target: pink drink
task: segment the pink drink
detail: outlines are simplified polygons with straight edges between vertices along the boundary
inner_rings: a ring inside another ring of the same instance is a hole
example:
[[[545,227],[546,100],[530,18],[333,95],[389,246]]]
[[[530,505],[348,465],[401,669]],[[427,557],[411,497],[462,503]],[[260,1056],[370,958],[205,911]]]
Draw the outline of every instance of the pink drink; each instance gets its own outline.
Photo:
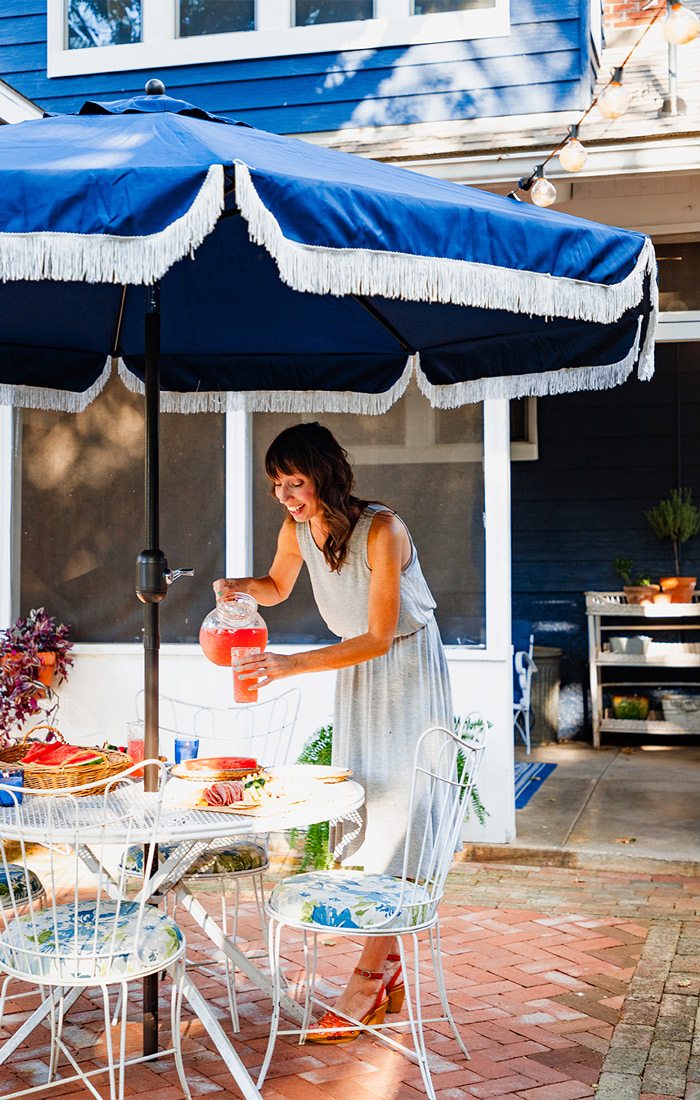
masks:
[[[247,628],[235,632],[237,643],[230,648],[230,661],[233,668],[233,688],[234,702],[245,703],[258,702],[258,690],[253,680],[245,679],[239,679],[235,666],[240,659],[253,653],[262,653],[267,641],[267,630],[258,628]],[[241,635],[246,635],[245,641],[241,639]]]

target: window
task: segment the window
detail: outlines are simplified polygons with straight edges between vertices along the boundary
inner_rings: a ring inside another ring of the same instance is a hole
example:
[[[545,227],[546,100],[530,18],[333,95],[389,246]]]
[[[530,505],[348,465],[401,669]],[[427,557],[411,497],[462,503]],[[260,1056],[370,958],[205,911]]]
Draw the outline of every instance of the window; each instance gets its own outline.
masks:
[[[68,47],[70,50],[141,42],[142,21],[141,0],[68,0],[67,13]]]
[[[255,29],[255,0],[179,0],[179,37],[184,37],[232,32],[247,32]]]
[[[143,0],[47,0],[48,77],[55,77],[179,66],[249,58],[374,49],[386,46],[433,43],[506,36],[510,33],[509,0],[148,0],[147,6]]]
[[[77,414],[24,410],[21,415],[20,607],[43,606],[61,620],[73,624],[72,638],[85,642],[141,642],[144,612],[134,593],[135,558],[143,547],[143,397],[130,394],[116,376],[84,412]],[[212,606],[211,580],[224,574],[224,417],[216,414],[164,414],[161,418],[161,544],[172,568],[190,564],[197,570],[194,578],[177,581],[161,606],[161,631],[163,642],[196,642],[201,621]]]
[[[373,0],[296,0],[294,7],[295,13],[294,26],[309,26],[324,23],[332,23],[345,22],[353,20],[365,20],[373,18]]]
[[[443,411],[434,411],[415,389],[382,416],[361,416],[349,414],[320,414],[318,419],[331,430],[350,454],[356,478],[356,492],[362,498],[384,502],[406,521],[418,551],[422,568],[437,604],[436,614],[444,642],[480,646],[486,641],[484,498],[482,405]],[[254,573],[266,572],[272,559],[282,516],[280,506],[270,496],[263,460],[266,447],[284,426],[315,417],[283,414],[254,414],[253,421],[253,515]],[[311,644],[332,638],[316,609],[307,575],[304,569],[289,600],[264,612],[273,642]]]

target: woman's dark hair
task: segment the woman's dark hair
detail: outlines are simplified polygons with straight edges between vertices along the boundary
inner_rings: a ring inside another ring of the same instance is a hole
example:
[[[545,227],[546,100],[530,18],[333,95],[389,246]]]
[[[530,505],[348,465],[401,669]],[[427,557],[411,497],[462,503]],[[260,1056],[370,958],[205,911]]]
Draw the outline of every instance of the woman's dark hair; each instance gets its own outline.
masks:
[[[322,549],[325,559],[332,571],[340,571],[347,555],[348,543],[357,520],[368,503],[353,496],[354,476],[346,452],[327,428],[317,422],[295,424],[284,430],[274,439],[265,456],[265,467],[268,477],[273,481],[283,474],[301,473],[312,481],[329,533]]]

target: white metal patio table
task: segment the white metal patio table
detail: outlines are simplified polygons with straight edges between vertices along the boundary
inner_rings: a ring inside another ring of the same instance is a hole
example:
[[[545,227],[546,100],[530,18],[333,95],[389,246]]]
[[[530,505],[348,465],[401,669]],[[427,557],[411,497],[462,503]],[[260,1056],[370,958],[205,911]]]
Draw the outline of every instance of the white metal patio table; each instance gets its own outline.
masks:
[[[364,789],[352,780],[331,784],[311,780],[305,788],[303,800],[292,804],[282,803],[256,812],[254,816],[193,808],[183,805],[196,786],[190,781],[171,779],[168,784],[158,829],[158,842],[177,845],[143,889],[153,898],[171,891],[218,949],[259,988],[272,996],[272,982],[246,955],[229,942],[201,904],[181,880],[201,853],[226,843],[236,836],[286,831],[326,820],[333,822],[350,819],[360,827],[358,812],[364,801]],[[202,1022],[246,1100],[259,1100],[260,1094],[213,1011],[190,977],[186,975],[182,992]],[[151,819],[154,796],[145,793],[141,783],[129,783],[117,788],[108,796],[132,811],[137,821],[128,838],[130,843],[144,842],[149,836],[148,824]],[[79,852],[83,861],[90,870],[98,869],[97,861],[89,846],[91,817],[95,823],[95,842],[99,841],[104,807],[104,798],[86,796],[78,799],[88,844]],[[50,1011],[47,999],[0,1048],[0,1064],[4,1063]],[[24,836],[27,841],[45,845],[48,838],[48,817],[33,800],[24,820]],[[9,811],[0,806],[0,828],[6,837],[12,838],[12,823]],[[64,842],[54,806],[51,823],[51,841],[56,844]],[[295,1019],[301,1019],[301,1009],[293,999],[285,998],[285,1008]],[[115,847],[124,846],[126,837],[116,835],[109,838]],[[80,990],[67,994],[66,1007],[79,996]]]

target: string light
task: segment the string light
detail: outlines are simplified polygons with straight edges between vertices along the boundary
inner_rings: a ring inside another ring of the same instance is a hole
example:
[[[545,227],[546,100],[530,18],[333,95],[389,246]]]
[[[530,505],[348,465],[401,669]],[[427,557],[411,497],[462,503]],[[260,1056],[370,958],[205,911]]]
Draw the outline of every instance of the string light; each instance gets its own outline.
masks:
[[[556,187],[545,177],[545,166],[553,157],[558,156],[562,168],[570,173],[582,170],[588,159],[587,151],[578,138],[579,127],[596,105],[603,116],[611,120],[624,116],[632,96],[622,85],[624,68],[651,28],[665,11],[664,35],[671,46],[685,44],[694,40],[700,33],[700,19],[679,0],[662,0],[663,6],[658,9],[622,63],[614,68],[610,79],[597,98],[593,100],[576,123],[569,126],[567,135],[540,164],[535,166],[530,176],[525,176],[520,179],[515,189],[508,193],[508,198],[521,202],[517,191],[529,192],[533,202],[540,206],[551,206],[556,200]],[[652,0],[642,10],[651,6]]]
[[[696,14],[679,2],[673,2],[668,5],[668,13],[663,26],[663,33],[668,43],[672,45],[684,45],[694,40],[700,33],[700,20]]]
[[[597,105],[599,111],[604,117],[612,120],[621,117],[627,110],[630,100],[630,94],[622,87],[623,71],[623,65],[613,69],[613,77],[598,98]]]
[[[535,182],[533,183],[530,191],[532,202],[541,207],[547,207],[552,205],[556,201],[557,193],[556,188],[553,183],[547,179],[544,173],[544,165],[537,165],[535,168]]]
[[[578,124],[572,124],[569,128],[569,136],[564,145],[559,152],[559,161],[562,168],[567,171],[573,173],[580,171],[585,165],[588,159],[588,153],[582,144],[578,139]]]

